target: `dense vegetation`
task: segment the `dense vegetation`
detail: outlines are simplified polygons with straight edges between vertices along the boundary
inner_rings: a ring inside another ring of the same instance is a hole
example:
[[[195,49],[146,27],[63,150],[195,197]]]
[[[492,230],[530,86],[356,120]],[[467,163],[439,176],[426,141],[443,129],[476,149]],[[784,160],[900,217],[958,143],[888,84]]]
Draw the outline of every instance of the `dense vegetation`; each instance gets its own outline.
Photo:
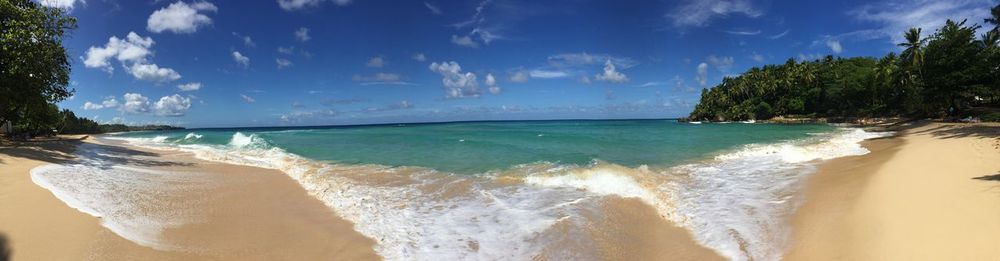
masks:
[[[74,90],[67,88],[71,67],[62,40],[66,33],[76,28],[76,19],[67,15],[63,9],[45,7],[31,0],[0,0],[0,125],[6,122],[11,122],[15,133],[36,135],[53,133],[80,134],[174,128],[169,126],[127,126],[119,124],[102,125],[92,120],[78,117],[70,110],[60,110],[55,104],[71,96]]]
[[[976,109],[986,107],[998,107],[1000,101],[1000,29],[996,26],[1000,10],[1000,4],[992,9],[992,18],[985,21],[993,27],[977,38],[976,32],[982,26],[948,20],[945,25],[927,38],[921,38],[921,28],[914,28],[904,33],[906,42],[898,44],[905,49],[900,54],[890,53],[880,58],[863,57],[843,58],[828,56],[823,59],[798,62],[792,59],[783,64],[751,68],[740,76],[724,78],[721,84],[702,91],[701,99],[689,119],[721,121],[771,118],[775,116],[820,117],[874,117],[897,116],[924,117],[957,117],[985,113]]]

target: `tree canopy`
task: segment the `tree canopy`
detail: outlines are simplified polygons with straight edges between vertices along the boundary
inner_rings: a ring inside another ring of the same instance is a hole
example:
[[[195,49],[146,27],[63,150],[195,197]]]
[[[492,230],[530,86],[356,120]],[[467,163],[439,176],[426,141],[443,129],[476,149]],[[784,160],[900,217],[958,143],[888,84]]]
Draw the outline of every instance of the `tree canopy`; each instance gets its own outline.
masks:
[[[700,101],[691,114],[689,119],[722,121],[754,119],[766,119],[777,116],[842,117],[915,116],[966,116],[974,106],[1000,106],[1000,32],[996,27],[1000,9],[999,5],[991,9],[992,18],[984,21],[995,26],[977,38],[976,33],[982,26],[964,21],[946,21],[945,25],[926,38],[921,37],[922,29],[913,28],[903,33],[905,42],[899,44],[903,49],[900,55],[890,53],[880,58],[864,57],[844,58],[828,56],[823,59],[808,61],[789,60],[784,64],[755,67],[738,76],[724,78],[719,85],[702,91]]]
[[[65,13],[62,9],[45,7],[31,0],[0,0],[0,94],[0,122],[9,121],[20,127],[35,127],[42,125],[58,112],[53,103],[61,101],[71,96],[73,91],[67,88],[71,66],[62,41],[68,32],[76,27],[76,20]]]

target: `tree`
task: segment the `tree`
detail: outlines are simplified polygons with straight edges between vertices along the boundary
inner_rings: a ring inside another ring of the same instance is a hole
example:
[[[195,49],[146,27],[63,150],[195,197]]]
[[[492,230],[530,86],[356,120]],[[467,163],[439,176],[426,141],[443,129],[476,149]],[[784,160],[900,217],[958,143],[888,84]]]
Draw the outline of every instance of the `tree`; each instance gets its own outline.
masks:
[[[38,127],[38,122],[19,123],[23,120],[40,120],[47,123],[49,120],[38,118],[51,112],[50,104],[66,99],[72,94],[72,90],[66,87],[69,81],[70,67],[69,58],[62,44],[62,40],[66,33],[76,27],[76,19],[69,16],[62,9],[45,7],[31,0],[0,0],[0,55],[0,94],[0,122],[13,121],[17,126]]]
[[[979,25],[966,26],[966,21],[956,22],[949,19],[942,28],[937,31],[927,45],[925,52],[924,74],[926,101],[932,111],[943,112],[948,115],[955,115],[960,113],[964,106],[975,96],[969,92],[983,77],[978,61],[979,52],[983,49],[976,42],[975,32]]]
[[[914,68],[918,70],[922,65],[924,58],[922,49],[927,40],[921,38],[921,28],[910,28],[904,35],[906,42],[897,44],[905,49],[901,54],[902,58],[906,61],[909,68]]]

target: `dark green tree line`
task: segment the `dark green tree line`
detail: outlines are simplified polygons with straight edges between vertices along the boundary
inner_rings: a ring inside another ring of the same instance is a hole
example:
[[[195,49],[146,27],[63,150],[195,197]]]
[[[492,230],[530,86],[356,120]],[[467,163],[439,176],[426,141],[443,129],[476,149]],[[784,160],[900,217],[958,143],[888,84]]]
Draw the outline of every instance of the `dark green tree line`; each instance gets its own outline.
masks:
[[[1000,5],[991,9],[992,18],[985,21],[990,28],[983,34],[977,37],[976,33],[982,26],[949,20],[933,34],[924,39],[921,28],[913,28],[903,33],[905,42],[899,44],[903,49],[900,54],[890,53],[880,58],[863,57],[843,58],[829,56],[814,61],[797,61],[790,59],[784,64],[751,68],[740,76],[724,78],[719,85],[702,91],[700,102],[689,117],[693,120],[725,120],[767,119],[776,116],[835,117],[932,116],[963,116],[973,113],[971,109],[978,106],[1000,107],[1000,31],[997,27]]]

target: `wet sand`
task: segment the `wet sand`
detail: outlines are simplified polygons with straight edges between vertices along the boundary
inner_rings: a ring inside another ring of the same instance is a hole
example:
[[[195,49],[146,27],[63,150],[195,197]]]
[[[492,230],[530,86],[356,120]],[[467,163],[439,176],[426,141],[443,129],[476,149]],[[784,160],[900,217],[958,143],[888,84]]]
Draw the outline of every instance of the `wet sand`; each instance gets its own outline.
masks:
[[[903,130],[897,137],[867,141],[863,144],[873,153],[861,156],[839,158],[821,165],[818,173],[811,175],[806,190],[806,200],[793,217],[793,243],[785,258],[789,260],[1000,260],[1000,155],[1000,126],[993,124],[968,125],[964,124],[919,123]]]
[[[295,182],[280,172],[258,168],[221,164],[197,160],[184,153],[148,150],[112,144],[102,144],[89,140],[85,142],[52,142],[34,143],[27,146],[0,148],[0,216],[0,233],[4,234],[11,250],[11,260],[367,260],[380,259],[373,251],[374,241],[354,231],[352,223],[340,218],[318,200],[310,196]],[[178,215],[198,221],[163,230],[161,241],[178,248],[165,251],[136,244],[101,226],[99,219],[69,207],[47,190],[33,183],[29,174],[31,168],[50,163],[65,163],[74,160],[73,154],[77,145],[90,150],[96,145],[107,152],[106,159],[125,166],[199,175],[199,181],[211,190],[193,190],[189,193],[155,198],[156,202],[139,203],[155,212],[158,205],[166,211],[185,209]]]

